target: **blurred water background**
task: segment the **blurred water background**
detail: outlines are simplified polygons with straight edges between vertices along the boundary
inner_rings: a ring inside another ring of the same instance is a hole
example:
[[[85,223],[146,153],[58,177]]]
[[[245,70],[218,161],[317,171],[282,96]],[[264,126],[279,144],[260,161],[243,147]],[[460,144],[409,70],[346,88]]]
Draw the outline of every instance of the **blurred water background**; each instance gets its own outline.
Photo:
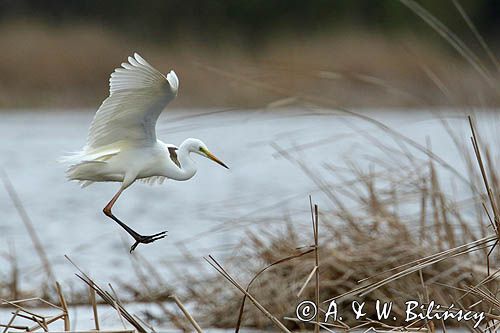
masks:
[[[245,229],[280,226],[285,215],[293,216],[297,223],[308,221],[308,194],[320,203],[328,203],[316,184],[295,165],[276,153],[280,149],[303,161],[321,178],[331,184],[346,182],[342,171],[354,163],[367,170],[373,163],[369,157],[387,158],[373,142],[373,137],[397,151],[399,143],[390,134],[363,120],[334,111],[318,109],[314,110],[291,109],[271,110],[262,109],[221,112],[210,110],[176,110],[165,112],[158,125],[159,137],[166,142],[178,144],[188,137],[194,136],[201,139],[231,167],[228,171],[207,160],[197,159],[199,171],[195,178],[186,182],[167,181],[162,185],[151,186],[138,182],[126,191],[114,210],[116,215],[145,235],[166,229],[170,232],[166,239],[146,246],[140,245],[137,251],[167,275],[185,270],[189,266],[182,252],[188,250],[194,255],[194,265],[206,265],[200,258],[205,255],[236,255]],[[58,157],[83,145],[93,111],[61,110],[57,112],[5,112],[0,123],[0,163],[9,176],[35,226],[59,280],[71,283],[75,269],[62,256],[67,254],[100,281],[136,280],[128,250],[131,240],[117,225],[102,214],[102,209],[119,187],[116,183],[100,183],[81,190],[76,183],[67,183],[64,173],[65,166],[57,163]],[[465,175],[462,153],[454,148],[450,137],[443,127],[440,117],[445,119],[466,144],[469,137],[465,112],[442,109],[439,114],[423,110],[361,110],[364,114],[380,121],[421,144],[431,143],[432,151]],[[2,216],[0,243],[4,252],[15,251],[24,284],[43,274],[28,233],[4,188],[0,192],[0,209]],[[498,114],[491,110],[479,114],[480,126],[487,137],[497,141]],[[454,183],[458,198],[467,196],[466,187],[456,176],[450,175],[450,183]],[[408,150],[425,160],[425,155],[409,146]],[[334,165],[341,171],[331,171],[327,165]],[[405,156],[394,155],[395,162]]]

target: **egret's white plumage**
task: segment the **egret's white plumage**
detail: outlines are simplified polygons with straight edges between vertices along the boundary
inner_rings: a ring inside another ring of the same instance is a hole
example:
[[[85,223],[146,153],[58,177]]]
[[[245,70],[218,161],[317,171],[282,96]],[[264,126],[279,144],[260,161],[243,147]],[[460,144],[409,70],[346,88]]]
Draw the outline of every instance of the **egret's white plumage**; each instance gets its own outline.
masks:
[[[156,139],[155,127],[158,117],[167,104],[176,97],[179,86],[179,82],[175,72],[171,71],[166,77],[146,62],[137,52],[133,57],[128,58],[129,63],[122,63],[122,68],[118,68],[111,74],[110,83],[110,95],[102,104],[96,114],[89,131],[87,142],[87,148],[98,148],[122,140],[149,143],[154,143]]]
[[[190,153],[200,154],[228,168],[210,152],[202,141],[195,139],[187,139],[178,148],[157,139],[155,129],[157,120],[164,108],[176,97],[179,87],[179,81],[174,71],[170,71],[166,76],[157,70],[135,52],[134,57],[128,57],[128,62],[124,63],[111,74],[109,96],[105,99],[96,113],[89,130],[86,144],[82,150],[69,156],[62,159],[70,165],[66,172],[69,179],[80,181],[83,187],[95,182],[114,181],[122,183],[119,191],[104,209],[105,213],[125,228],[136,240],[133,249],[140,242],[147,243],[163,237],[145,236],[139,235],[122,223],[110,212],[120,193],[138,179],[150,184],[161,183],[166,179],[185,180],[192,178],[196,172],[196,167]]]

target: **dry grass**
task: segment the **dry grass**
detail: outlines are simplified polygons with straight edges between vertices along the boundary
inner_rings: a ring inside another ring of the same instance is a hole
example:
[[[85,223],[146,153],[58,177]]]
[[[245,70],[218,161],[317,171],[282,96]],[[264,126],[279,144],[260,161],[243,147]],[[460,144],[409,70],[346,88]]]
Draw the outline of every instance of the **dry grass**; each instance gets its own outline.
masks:
[[[314,273],[319,272],[321,283],[320,300],[336,299],[346,304],[355,299],[373,304],[376,299],[395,301],[393,310],[400,322],[377,323],[382,327],[395,326],[409,328],[404,319],[402,304],[407,300],[415,299],[425,304],[433,300],[440,304],[455,304],[456,308],[485,312],[489,322],[481,329],[497,331],[500,312],[497,277],[499,271],[496,255],[500,218],[498,210],[499,179],[491,151],[484,145],[471,123],[473,149],[462,145],[449,125],[443,120],[443,127],[452,137],[459,151],[464,153],[469,175],[465,177],[426,147],[378,121],[347,109],[335,98],[299,93],[300,100],[349,114],[383,129],[398,142],[399,149],[387,147],[372,136],[372,142],[386,155],[371,157],[378,172],[366,171],[354,164],[348,172],[350,181],[334,185],[322,178],[303,161],[300,149],[294,154],[294,149],[282,149],[274,144],[278,154],[295,164],[312,180],[331,202],[321,216],[320,253],[321,263],[318,267],[315,257],[304,255],[300,250],[312,246],[304,226],[298,227],[289,223],[282,234],[269,227],[248,233],[241,246],[241,253],[224,262],[225,270],[217,263],[211,263],[223,277],[237,287],[242,279],[253,283],[245,292],[260,302],[258,307],[246,306],[241,325],[268,329],[276,319],[290,316],[301,299],[315,299],[318,289],[310,286],[303,289]],[[195,300],[202,320],[208,325],[239,328],[240,323],[236,311],[243,299],[240,290],[229,289],[226,282],[216,275],[211,279],[199,280],[195,275],[187,283],[187,297]],[[497,62],[493,55],[493,68],[489,68],[456,36],[424,9],[411,0],[402,1],[450,43],[480,77],[484,84],[478,94],[498,85]],[[263,83],[215,67],[206,67],[210,72],[279,94],[284,98],[295,97],[294,91],[271,83]],[[470,198],[459,201],[441,187],[443,170],[470,189]],[[432,83],[449,100],[457,100],[452,85],[428,66],[422,68]],[[439,322],[414,322],[409,326],[427,328],[430,332],[446,323]],[[349,318],[342,323],[336,323],[339,328],[348,330],[359,323]],[[423,160],[409,151],[407,144],[427,156],[428,160]],[[345,176],[340,169],[327,165],[337,179]],[[305,326],[292,319],[288,327]],[[476,332],[471,323],[462,323],[464,327]],[[374,312],[371,308],[368,320],[372,320]]]
[[[471,189],[471,198],[457,202],[441,185],[443,171],[430,151],[419,158],[402,149],[397,151],[374,139],[374,143],[395,163],[388,163],[381,155],[373,160],[372,168],[367,171],[353,164],[349,170],[341,169],[333,165],[324,165],[341,183],[332,184],[321,178],[302,161],[300,149],[295,155],[275,145],[276,152],[297,166],[316,183],[330,202],[322,207],[318,216],[319,233],[316,247],[309,222],[283,219],[284,229],[273,226],[251,231],[243,238],[238,255],[224,261],[223,275],[241,288],[234,289],[218,275],[195,274],[185,281],[186,292],[176,292],[196,307],[193,317],[187,312],[178,313],[165,306],[172,292],[166,288],[168,284],[148,261],[138,256],[132,257],[138,278],[144,284],[133,286],[122,282],[119,289],[126,295],[121,301],[143,301],[156,303],[162,312],[160,322],[164,321],[188,332],[194,327],[218,327],[235,328],[245,289],[251,302],[247,302],[241,324],[245,327],[270,328],[280,322],[293,329],[304,326],[294,321],[282,319],[293,315],[295,306],[302,299],[315,299],[318,289],[321,302],[336,296],[345,305],[356,299],[372,304],[377,299],[395,301],[393,310],[400,320],[404,318],[402,305],[409,299],[417,299],[424,303],[433,300],[441,304],[454,304],[479,311],[485,311],[496,317],[500,310],[496,296],[497,261],[494,255],[488,263],[486,254],[496,239],[496,214],[490,213],[495,228],[491,227],[483,210],[483,203],[491,211],[487,194],[482,193],[483,179],[487,179],[491,199],[498,198],[499,180],[490,151],[482,147],[481,169],[477,168],[471,153],[465,157],[469,167],[468,185]],[[10,282],[2,284],[4,298],[18,299],[26,296],[16,289],[15,259],[11,259],[12,271]],[[84,292],[69,298],[69,303],[87,303],[87,297]],[[315,272],[319,273],[320,289],[315,288],[312,277]],[[351,318],[338,325],[359,325]],[[48,299],[57,302],[57,294],[52,291]],[[255,275],[259,275],[247,290],[246,285]],[[431,323],[415,323],[414,327],[427,326]],[[391,325],[404,325],[408,323],[389,321]],[[474,141],[474,147],[481,147],[479,138]],[[319,249],[317,262],[312,249]],[[448,170],[445,175],[453,174],[453,170]],[[374,315],[372,307],[368,315]]]
[[[275,145],[277,155],[287,159],[303,171],[329,200],[313,218],[314,233],[308,221],[282,220],[283,225],[250,230],[242,240],[238,253],[221,264],[212,257],[207,258],[219,275],[196,274],[187,279],[182,297],[172,296],[166,282],[144,258],[133,258],[141,286],[121,285],[132,296],[128,301],[154,301],[162,311],[161,318],[185,331],[201,330],[199,322],[204,326],[270,328],[274,326],[283,330],[304,328],[304,324],[282,318],[290,316],[301,299],[327,300],[335,296],[344,306],[354,299],[373,304],[376,299],[394,302],[393,311],[401,320],[385,324],[405,326],[402,306],[406,300],[415,299],[423,303],[455,304],[458,308],[486,311],[492,332],[497,330],[500,308],[497,277],[499,273],[496,247],[500,225],[498,206],[500,179],[495,167],[496,160],[477,132],[473,139],[473,149],[462,145],[445,121],[442,126],[453,137],[459,151],[463,151],[468,173],[465,177],[423,145],[373,119],[350,110],[345,106],[416,105],[463,105],[498,106],[498,70],[490,68],[428,14],[408,0],[403,1],[438,31],[466,60],[462,62],[406,37],[396,50],[394,40],[360,34],[277,42],[252,55],[243,52],[237,46],[212,48],[196,43],[183,42],[174,48],[135,41],[92,27],[72,27],[60,31],[37,24],[9,23],[0,28],[0,45],[7,47],[0,56],[1,104],[6,106],[49,105],[68,106],[96,104],[105,94],[107,76],[120,58],[139,48],[150,61],[166,69],[173,63],[182,78],[184,90],[178,105],[265,105],[273,101],[300,101],[309,105],[328,107],[369,122],[393,137],[400,149],[389,147],[372,137],[372,142],[383,154],[371,157],[373,168],[367,171],[354,163],[347,171],[331,164],[324,167],[341,182],[332,184],[330,179],[323,179],[301,159],[300,150],[294,154]],[[12,268],[0,282],[1,297],[16,299],[24,296],[19,289],[14,253],[5,256]],[[86,276],[80,277],[108,303],[143,330],[142,324],[120,310],[122,306],[116,297],[98,287]],[[470,197],[459,201],[443,187],[443,177],[451,177],[470,188]],[[414,322],[413,326],[433,331],[441,322]],[[188,313],[180,299],[192,301],[196,308],[195,317]],[[172,297],[182,312],[177,314],[163,304]],[[339,327],[348,330],[359,323],[348,317]],[[248,300],[239,322],[239,312],[244,297]],[[369,308],[369,318],[373,320],[373,308]],[[48,266],[47,280],[52,280]],[[409,152],[408,146],[419,154]],[[39,254],[43,261],[43,248]]]
[[[62,321],[64,332],[74,332],[74,326],[72,330],[70,314],[67,301],[60,284],[56,282],[55,287],[57,302],[52,302],[39,297],[34,297],[22,299],[16,299],[12,301],[0,299],[0,306],[10,308],[14,311],[8,322],[0,324],[4,332],[11,330],[30,332],[42,331],[44,332],[55,331],[54,326]],[[112,286],[109,285],[111,292],[105,290],[99,286],[87,275],[81,271],[77,276],[89,287],[90,293],[90,303],[93,313],[94,329],[91,330],[97,332],[120,333],[134,333],[132,332],[146,333],[148,329],[154,331],[151,327],[139,318],[127,311],[118,298]],[[123,329],[108,331],[100,329],[99,319],[97,305],[95,298],[95,292],[99,295],[104,302],[116,310],[118,316],[121,320],[123,325]],[[37,308],[49,308],[51,313],[46,312],[40,313]],[[126,329],[125,319],[134,329]],[[67,259],[73,264],[69,258]]]
[[[275,94],[225,80],[206,72],[198,63],[221,68],[241,76],[273,84],[290,91],[292,95],[312,94],[316,96],[328,96],[345,106],[371,106],[478,105],[499,106],[496,88],[488,86],[470,66],[447,51],[425,43],[413,36],[382,36],[377,34],[350,30],[323,36],[282,36],[271,43],[256,46],[250,51],[237,40],[211,45],[205,44],[187,34],[182,40],[149,42],[111,31],[99,26],[79,25],[52,27],[36,22],[2,22],[0,26],[0,108],[45,107],[51,108],[74,107],[97,107],[102,99],[107,96],[107,80],[112,70],[132,52],[137,51],[164,71],[174,67],[181,79],[181,94],[176,102],[176,106],[235,106],[247,108],[273,102],[280,97]],[[447,95],[434,86],[436,76],[447,89]]]
[[[394,167],[372,174],[353,169],[356,180],[341,187],[337,185],[322,188],[331,200],[331,205],[322,209],[320,214],[319,253],[320,261],[321,301],[343,295],[340,304],[346,306],[353,300],[361,300],[373,305],[376,299],[395,302],[393,310],[400,322],[388,321],[390,325],[404,326],[404,302],[413,298],[427,304],[431,299],[440,304],[454,304],[480,311],[492,310],[486,303],[476,304],[481,297],[463,291],[479,284],[487,275],[486,252],[496,239],[493,229],[487,232],[493,236],[475,245],[442,256],[431,265],[423,265],[425,258],[458,246],[471,243],[480,238],[484,225],[473,225],[477,222],[488,226],[482,215],[478,220],[469,218],[470,211],[474,204],[481,202],[481,197],[474,197],[468,202],[455,202],[441,189],[433,161],[419,163],[415,160],[413,169]],[[267,309],[278,318],[293,316],[296,305],[303,299],[315,300],[315,285],[310,282],[299,298],[297,294],[315,266],[315,256],[311,254],[295,257],[313,243],[309,226],[289,221],[281,232],[269,227],[248,233],[242,241],[240,253],[225,262],[227,269],[241,281],[247,281],[267,266],[283,258],[294,257],[269,268],[254,281],[249,291]],[[206,326],[235,327],[242,296],[238,290],[231,289],[217,274],[208,280],[205,275],[202,280],[194,276],[186,284],[188,292],[185,297],[195,301],[200,319]],[[272,323],[254,306],[246,305],[242,325],[247,327],[270,328]],[[390,282],[371,290],[372,283],[409,268],[401,264],[412,263],[412,271],[397,279],[390,278]],[[418,207],[416,214],[410,215],[399,207]],[[343,323],[353,326],[360,323],[350,318]],[[344,206],[347,197],[354,202],[354,206]],[[369,318],[374,319],[374,308],[369,308]],[[297,327],[297,322],[289,321],[288,328]],[[384,165],[377,165],[377,170],[383,169]],[[492,186],[498,189],[498,182]],[[426,323],[417,323],[417,327]]]

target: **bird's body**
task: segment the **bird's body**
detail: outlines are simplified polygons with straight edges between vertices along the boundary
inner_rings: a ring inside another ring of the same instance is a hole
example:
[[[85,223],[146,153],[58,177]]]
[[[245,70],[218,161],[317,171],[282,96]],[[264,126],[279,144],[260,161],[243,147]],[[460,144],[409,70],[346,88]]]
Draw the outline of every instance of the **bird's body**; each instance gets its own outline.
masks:
[[[138,179],[148,183],[161,182],[166,179],[182,181],[192,178],[197,170],[191,154],[196,154],[209,158],[227,168],[224,164],[213,155],[202,141],[197,139],[187,139],[179,147],[157,140],[155,126],[159,116],[168,103],[176,97],[179,86],[179,81],[174,71],[164,75],[154,68],[136,53],[111,74],[110,83],[110,96],[103,101],[90,126],[87,142],[83,149],[62,159],[70,165],[66,172],[69,179],[79,181],[84,186],[97,182],[121,182],[121,188],[104,209],[104,213],[123,227],[136,241],[131,251],[140,243],[149,243],[165,237],[165,232],[150,236],[142,236],[123,223],[112,214],[111,209],[122,192]]]
[[[81,181],[83,186],[87,186],[94,182],[124,182],[128,178],[135,180],[143,180],[147,183],[153,183],[153,180],[161,181],[167,179],[182,181],[192,178],[196,172],[194,162],[185,147],[181,146],[184,150],[179,150],[176,146],[157,140],[156,142],[145,145],[131,145],[124,142],[120,142],[106,146],[104,148],[78,153],[71,157],[76,163],[68,168],[68,177],[73,180]]]

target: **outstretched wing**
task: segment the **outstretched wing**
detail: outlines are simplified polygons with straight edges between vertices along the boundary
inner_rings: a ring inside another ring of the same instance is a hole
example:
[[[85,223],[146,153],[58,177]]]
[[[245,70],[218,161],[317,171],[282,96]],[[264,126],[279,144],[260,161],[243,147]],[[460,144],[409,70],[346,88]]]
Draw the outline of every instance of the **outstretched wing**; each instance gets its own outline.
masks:
[[[139,54],[135,53],[133,57],[128,57],[128,63],[124,63],[111,74],[110,81],[110,95],[103,102],[96,114],[90,127],[87,142],[86,149],[93,149],[111,144],[120,141],[125,141],[129,143],[137,143],[148,144],[156,141],[156,133],[155,128],[158,117],[169,102],[174,99],[177,94],[179,82],[175,72],[171,71],[166,77],[143,59]]]

